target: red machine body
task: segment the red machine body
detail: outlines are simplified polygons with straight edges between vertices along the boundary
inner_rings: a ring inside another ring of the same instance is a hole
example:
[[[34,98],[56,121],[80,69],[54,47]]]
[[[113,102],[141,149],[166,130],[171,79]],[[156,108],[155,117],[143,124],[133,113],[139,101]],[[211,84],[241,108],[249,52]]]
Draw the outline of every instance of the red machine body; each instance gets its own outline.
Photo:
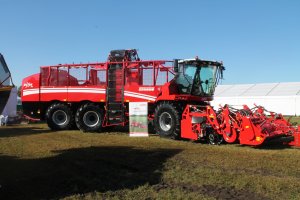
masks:
[[[186,131],[181,133],[181,137],[189,139],[198,140],[204,138],[205,135],[209,135],[208,141],[212,144],[219,144],[223,141],[230,143],[237,143],[245,145],[256,146],[262,145],[263,143],[270,142],[279,142],[283,144],[288,144],[294,146],[300,146],[299,139],[300,134],[299,127],[294,127],[286,120],[285,120],[281,114],[276,114],[272,112],[267,115],[266,111],[263,107],[259,106],[251,110],[244,104],[243,109],[235,109],[227,105],[221,108],[216,112],[210,105],[204,106],[187,105],[183,113],[181,124],[181,128]]]
[[[23,89],[22,102],[28,102],[36,101],[45,102],[53,101],[72,102],[90,101],[93,102],[106,102],[107,76],[107,63],[95,63],[91,64],[82,64],[78,65],[76,64],[41,67],[41,73],[33,75],[23,79]],[[154,102],[161,91],[162,85],[149,85],[151,84],[140,85],[137,81],[140,79],[136,76],[142,72],[132,72],[129,67],[127,72],[127,78],[123,80],[123,74],[118,74],[118,77],[121,82],[125,81],[124,90],[124,102],[137,102],[141,101]],[[153,61],[151,65],[162,67],[165,61]],[[78,79],[71,75],[72,71],[78,70],[76,76],[81,76],[82,80]],[[142,65],[151,63],[140,61],[135,64]],[[166,68],[165,73],[170,74],[169,68]],[[144,71],[148,69],[140,69]],[[158,67],[157,70],[161,70]]]
[[[50,128],[58,130],[67,129],[76,124],[77,127],[84,131],[99,131],[101,127],[117,125],[126,125],[128,121],[128,102],[148,102],[149,106],[149,118],[154,119],[155,110],[158,105],[163,102],[175,102],[177,106],[183,106],[190,102],[203,104],[213,99],[212,95],[216,84],[216,76],[218,72],[223,70],[222,63],[197,59],[186,60],[182,67],[187,69],[186,76],[184,71],[178,73],[173,69],[178,67],[178,61],[157,60],[143,61],[140,60],[135,49],[128,50],[115,50],[111,51],[107,61],[102,63],[72,64],[68,64],[52,66],[44,66],[40,68],[40,73],[32,75],[23,79],[22,86],[22,102],[24,113],[32,118],[38,118],[47,121]],[[206,68],[202,74],[206,76],[207,82],[203,84],[207,91],[203,91],[200,81],[200,70]],[[193,83],[196,76],[198,79],[197,85]],[[176,79],[175,74],[181,74]],[[87,104],[87,108],[83,106]]]
[[[260,145],[269,140],[281,138],[293,145],[299,145],[299,130],[293,127],[280,115],[273,113],[266,115],[265,110],[261,106],[252,111],[246,106],[239,110],[226,106],[216,111],[208,104],[213,98],[214,90],[225,68],[221,62],[208,61],[199,59],[173,60],[175,61],[161,60],[140,61],[135,49],[130,50],[115,50],[111,51],[107,62],[100,63],[70,64],[41,67],[40,73],[24,78],[22,84],[22,102],[24,113],[32,118],[38,118],[46,121],[51,129],[62,130],[76,127],[85,132],[101,131],[104,127],[119,125],[123,126],[128,125],[129,117],[129,102],[148,102],[148,118],[160,136],[176,139],[183,138],[194,140],[206,140],[212,144],[219,144],[223,141],[230,143],[237,143],[255,146]],[[141,127],[141,123],[135,122],[130,126]]]

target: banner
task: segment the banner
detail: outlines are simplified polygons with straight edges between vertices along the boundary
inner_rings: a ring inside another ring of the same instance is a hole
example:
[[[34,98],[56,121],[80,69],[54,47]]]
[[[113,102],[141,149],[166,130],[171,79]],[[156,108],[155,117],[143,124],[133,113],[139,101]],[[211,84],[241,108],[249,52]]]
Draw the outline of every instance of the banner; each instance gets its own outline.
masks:
[[[148,131],[148,103],[146,102],[130,102],[129,105],[129,128],[130,134],[128,135],[135,137],[145,137],[149,136]]]

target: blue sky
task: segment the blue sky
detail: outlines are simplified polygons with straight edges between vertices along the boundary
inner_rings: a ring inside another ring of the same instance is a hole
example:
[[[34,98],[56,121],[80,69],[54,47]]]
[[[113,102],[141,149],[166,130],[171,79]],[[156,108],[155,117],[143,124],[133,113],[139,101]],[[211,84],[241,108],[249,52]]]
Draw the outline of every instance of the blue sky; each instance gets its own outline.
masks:
[[[4,55],[12,73],[15,84],[19,86],[23,78],[39,71],[39,66],[72,63],[105,61],[110,50],[126,48],[138,48],[141,59],[158,59],[189,58],[196,56],[205,59],[222,60],[226,68],[222,84],[243,83],[285,82],[300,81],[300,65],[298,60],[300,56],[300,0],[253,0],[249,1],[243,0],[180,0],[153,0],[149,1],[135,0],[118,1],[100,0],[51,0],[47,1],[31,0],[0,0],[0,16],[1,20],[0,31],[0,52]]]

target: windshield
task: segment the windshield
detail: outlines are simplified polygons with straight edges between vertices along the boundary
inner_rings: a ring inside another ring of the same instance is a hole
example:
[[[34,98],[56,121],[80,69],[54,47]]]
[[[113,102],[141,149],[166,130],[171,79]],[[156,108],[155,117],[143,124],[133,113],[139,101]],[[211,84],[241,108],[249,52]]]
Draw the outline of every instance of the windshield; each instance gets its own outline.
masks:
[[[211,96],[213,95],[216,84],[216,74],[218,67],[213,65],[195,66],[197,65],[187,64],[180,64],[179,67],[179,71],[175,79],[179,92],[179,94],[189,94],[197,96]]]
[[[202,95],[202,94],[211,96],[212,95],[213,95],[216,83],[216,71],[217,67],[215,66],[204,66],[206,67],[201,67],[196,74],[192,92],[193,95]]]

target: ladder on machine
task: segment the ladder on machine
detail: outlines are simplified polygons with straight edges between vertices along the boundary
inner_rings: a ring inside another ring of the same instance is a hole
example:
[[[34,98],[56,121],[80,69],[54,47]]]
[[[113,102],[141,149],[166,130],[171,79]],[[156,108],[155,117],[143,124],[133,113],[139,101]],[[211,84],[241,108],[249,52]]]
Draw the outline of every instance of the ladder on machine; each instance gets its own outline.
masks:
[[[113,63],[108,65],[108,82],[106,94],[106,113],[107,125],[111,125],[124,124],[125,122],[124,98],[124,73],[123,64],[121,63]]]

